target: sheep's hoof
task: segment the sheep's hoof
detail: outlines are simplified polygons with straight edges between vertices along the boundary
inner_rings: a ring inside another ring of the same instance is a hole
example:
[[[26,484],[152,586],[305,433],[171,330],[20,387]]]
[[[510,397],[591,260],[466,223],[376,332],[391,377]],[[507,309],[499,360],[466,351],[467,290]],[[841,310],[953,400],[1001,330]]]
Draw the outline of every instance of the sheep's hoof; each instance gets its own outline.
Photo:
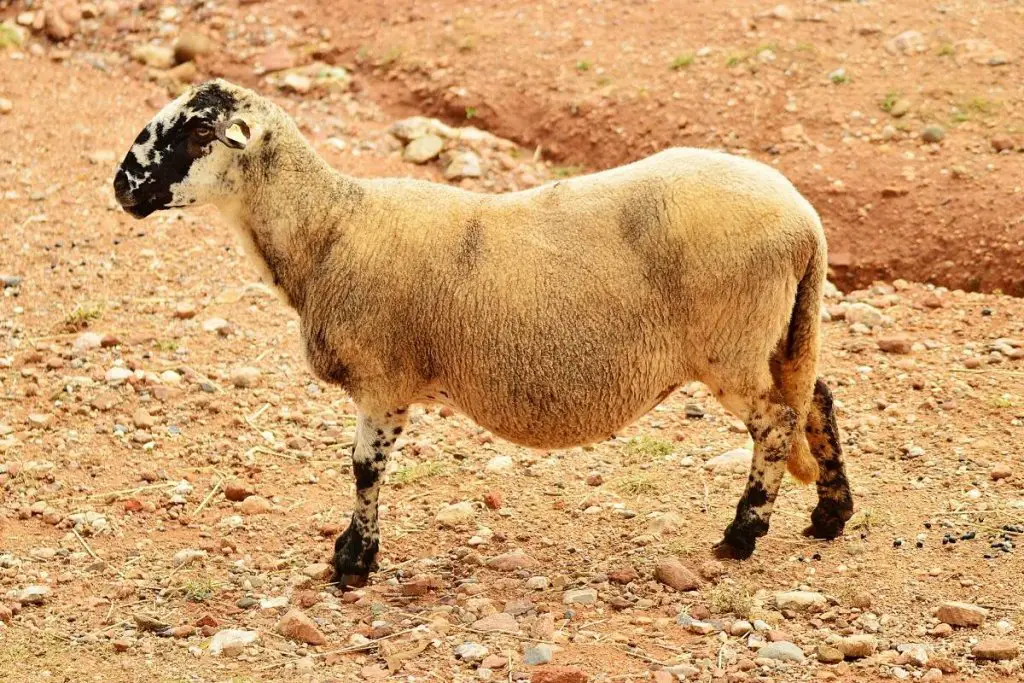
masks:
[[[830,506],[823,508],[820,505],[813,510],[811,517],[811,525],[804,529],[803,534],[808,537],[830,540],[840,537],[843,533],[846,522],[852,515],[852,506],[848,509],[834,506]]]
[[[377,560],[378,544],[376,540],[363,539],[351,526],[336,541],[333,562],[334,570],[333,583],[341,587],[360,587],[366,585],[370,573],[376,570],[378,566]]]
[[[713,546],[712,553],[718,559],[722,559],[745,560],[751,556],[755,548],[755,536],[746,537],[735,533],[730,533],[731,530],[727,530],[724,538],[718,543]]]

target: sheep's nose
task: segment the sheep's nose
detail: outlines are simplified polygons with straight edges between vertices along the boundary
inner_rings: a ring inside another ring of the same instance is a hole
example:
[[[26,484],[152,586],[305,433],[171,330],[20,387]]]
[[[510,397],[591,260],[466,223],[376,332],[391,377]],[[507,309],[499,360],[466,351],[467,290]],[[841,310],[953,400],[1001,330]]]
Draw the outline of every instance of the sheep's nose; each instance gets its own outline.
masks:
[[[131,187],[127,177],[124,171],[120,170],[116,173],[113,186],[114,188],[115,197],[121,206],[126,208],[132,206],[135,202],[131,194]]]

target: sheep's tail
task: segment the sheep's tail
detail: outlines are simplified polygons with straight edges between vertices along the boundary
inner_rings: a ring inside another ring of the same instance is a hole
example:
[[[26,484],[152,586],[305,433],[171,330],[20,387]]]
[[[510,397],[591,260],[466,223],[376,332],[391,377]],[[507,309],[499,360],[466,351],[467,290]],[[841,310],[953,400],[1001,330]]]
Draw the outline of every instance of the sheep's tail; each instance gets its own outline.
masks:
[[[817,480],[819,473],[818,463],[810,451],[805,429],[808,413],[812,405],[820,345],[821,304],[827,271],[827,248],[820,227],[814,250],[797,288],[787,334],[776,353],[779,368],[778,383],[785,402],[795,411],[797,416],[791,453],[787,460],[787,470],[801,483],[810,483]]]

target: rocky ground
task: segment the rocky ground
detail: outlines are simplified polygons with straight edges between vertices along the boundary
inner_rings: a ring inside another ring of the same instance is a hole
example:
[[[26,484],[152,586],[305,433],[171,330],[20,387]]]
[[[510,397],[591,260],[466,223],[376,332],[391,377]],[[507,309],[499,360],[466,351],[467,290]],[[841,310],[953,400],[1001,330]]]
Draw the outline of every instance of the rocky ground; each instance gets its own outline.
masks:
[[[166,213],[138,223],[117,210],[109,187],[115,163],[153,112],[189,81],[220,72],[274,94],[332,165],[358,175],[414,175],[488,191],[524,188],[581,170],[535,149],[528,124],[517,134],[483,108],[469,120],[409,118],[417,109],[391,99],[407,84],[391,65],[415,53],[339,56],[337,45],[356,41],[379,7],[353,8],[350,36],[309,5],[109,2],[63,6],[0,2],[0,136],[5,141],[0,173],[0,680],[244,681],[249,680],[584,681],[1013,680],[1022,675],[1024,468],[1019,449],[1024,411],[1024,301],[898,281],[830,295],[825,311],[824,377],[834,389],[858,512],[842,539],[826,544],[801,538],[815,494],[786,480],[770,533],[747,562],[714,563],[708,551],[732,516],[750,456],[744,430],[697,385],[685,387],[616,439],[585,449],[538,453],[502,442],[446,409],[418,410],[391,463],[382,513],[383,568],[365,589],[341,593],[326,584],[332,539],[347,521],[353,494],[349,456],[355,409],[342,393],[313,379],[304,366],[295,317],[263,288],[212,211]],[[966,121],[929,144],[911,129],[890,147],[875,139],[842,145],[939,169],[988,130]],[[791,11],[873,12],[885,39],[907,25],[903,10],[848,3],[805,3]],[[971,164],[997,168],[971,201],[988,201],[1017,157],[985,147],[972,151]],[[791,157],[811,163],[816,118],[809,116],[803,134],[791,129]],[[375,34],[382,41],[409,21],[433,26],[434,15],[404,9]],[[473,80],[465,61],[483,51],[480,43],[452,46],[451,73]],[[811,111],[860,79],[850,65],[851,79],[806,96]],[[807,30],[818,23],[758,15],[755,24]],[[844,172],[848,183],[888,184],[858,168]],[[542,58],[522,67],[531,83],[550,67]],[[604,6],[631,15],[653,3]],[[870,214],[850,229],[881,230]],[[977,2],[947,8],[954,16],[977,10]],[[478,120],[519,144],[470,126]],[[736,24],[754,14],[733,2]],[[634,131],[626,104],[619,125]],[[472,12],[509,11],[475,4]]]

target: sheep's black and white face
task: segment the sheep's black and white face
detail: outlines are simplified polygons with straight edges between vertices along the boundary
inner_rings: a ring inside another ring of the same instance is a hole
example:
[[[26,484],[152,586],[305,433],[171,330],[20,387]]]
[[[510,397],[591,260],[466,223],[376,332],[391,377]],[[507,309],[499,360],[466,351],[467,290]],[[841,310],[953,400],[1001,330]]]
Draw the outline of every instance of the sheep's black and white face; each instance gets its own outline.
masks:
[[[238,89],[223,82],[212,81],[193,88],[163,108],[140,133],[116,172],[114,183],[115,196],[123,208],[136,218],[143,218],[158,210],[214,202],[235,192],[239,183],[238,158],[249,142],[250,130],[242,115]]]

